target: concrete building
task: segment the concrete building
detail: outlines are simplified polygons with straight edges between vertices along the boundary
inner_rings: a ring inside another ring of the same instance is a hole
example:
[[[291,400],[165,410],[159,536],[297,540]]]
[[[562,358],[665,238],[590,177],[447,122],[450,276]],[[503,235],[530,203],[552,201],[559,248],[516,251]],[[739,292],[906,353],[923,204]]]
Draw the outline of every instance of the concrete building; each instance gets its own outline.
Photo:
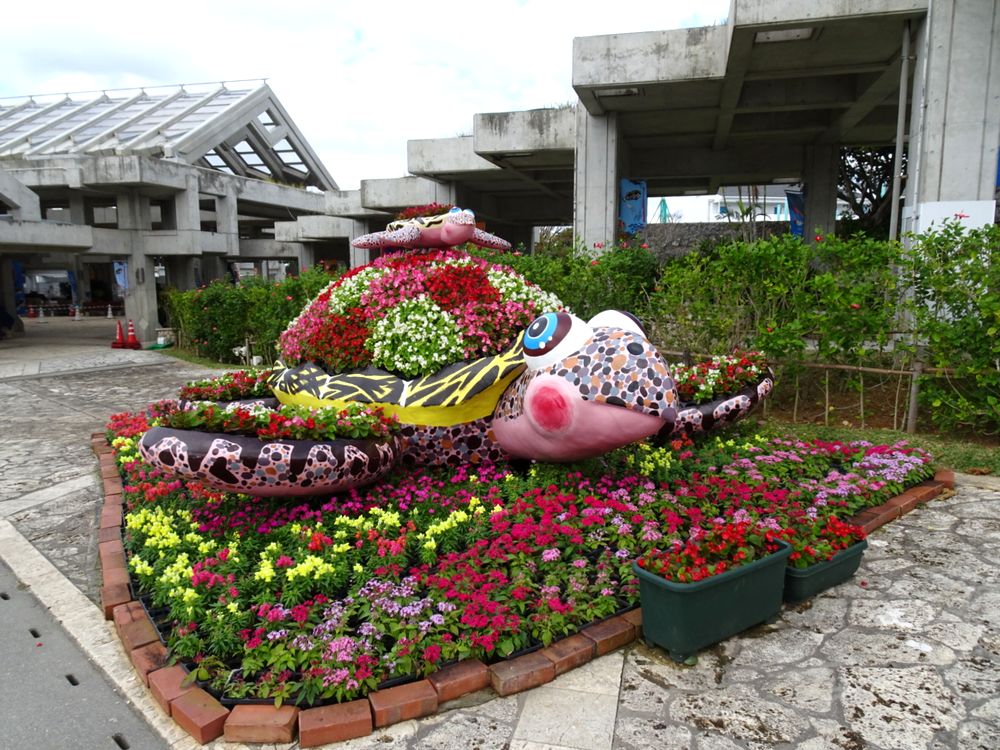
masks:
[[[474,115],[473,136],[409,142],[407,178],[363,182],[357,208],[387,213],[408,204],[447,200],[475,210],[497,233],[525,242],[531,226],[573,224],[576,237],[589,247],[612,240],[618,221],[620,179],[645,181],[649,197],[714,194],[728,186],[801,184],[806,191],[806,236],[831,231],[837,210],[836,183],[840,147],[909,144],[909,174],[900,229],[918,231],[934,220],[961,212],[975,222],[992,221],[1000,123],[1000,16],[996,0],[810,0],[733,0],[727,22],[711,27],[586,37],[574,40],[572,82],[579,99],[575,107]],[[287,237],[310,239],[290,229]]]
[[[336,184],[267,85],[234,89],[221,84],[202,91],[195,87],[103,94],[82,101],[67,96],[51,101],[0,102],[0,297],[7,315],[16,316],[13,277],[14,263],[31,270],[60,269],[70,271],[77,287],[64,303],[91,306],[99,312],[123,298],[125,315],[134,320],[140,340],[153,340],[159,322],[157,284],[187,289],[230,273],[233,261],[280,261],[296,271],[322,257],[338,257],[339,248],[321,242],[308,245],[276,239],[275,221],[301,215],[323,215],[328,208],[324,191],[336,191]]]
[[[372,257],[350,247],[351,239],[384,226],[402,207],[437,202],[472,208],[494,233],[527,245],[536,226],[570,225],[585,247],[611,243],[617,230],[621,179],[645,182],[649,198],[713,194],[729,186],[802,184],[806,194],[805,235],[831,231],[837,210],[836,179],[841,146],[908,145],[908,175],[898,229],[919,232],[935,221],[961,213],[971,225],[993,222],[1000,129],[1000,0],[733,0],[726,23],[710,27],[585,37],[574,40],[572,82],[579,102],[562,108],[475,114],[472,136],[409,141],[406,177],[362,181],[360,190],[340,191],[266,86],[250,91],[211,90],[91,100],[0,105],[0,281],[7,307],[11,253],[29,254],[35,263],[73,263],[85,297],[93,266],[115,259],[129,261],[127,311],[148,338],[156,322],[154,258],[163,258],[167,282],[183,287],[218,275],[227,261],[250,258],[287,260],[300,268],[321,257],[359,265]]]
[[[876,146],[910,141],[904,229],[918,230],[957,211],[992,220],[1000,124],[1000,15],[996,2],[949,0],[818,0],[806,4],[781,0],[733,0],[725,26],[580,38],[574,41],[573,84],[579,98],[577,134],[575,229],[584,242],[605,241],[614,229],[617,178],[647,181],[650,195],[713,193],[721,186],[802,181],[806,190],[806,227],[826,233],[834,222],[838,149],[844,145]]]

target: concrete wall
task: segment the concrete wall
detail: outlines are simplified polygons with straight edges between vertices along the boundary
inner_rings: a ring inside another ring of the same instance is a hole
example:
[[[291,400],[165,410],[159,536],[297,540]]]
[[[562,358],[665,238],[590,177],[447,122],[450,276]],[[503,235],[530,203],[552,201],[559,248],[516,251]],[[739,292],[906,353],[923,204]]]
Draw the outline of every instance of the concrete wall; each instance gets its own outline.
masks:
[[[661,261],[668,258],[682,256],[695,249],[704,241],[713,241],[717,242],[744,239],[746,231],[740,223],[716,222],[683,222],[681,223],[649,224],[640,235],[642,241],[648,244],[652,253]],[[758,237],[766,237],[788,233],[790,229],[788,222],[767,221],[769,222],[757,222],[754,228]]]
[[[960,213],[972,215],[977,223],[989,222],[995,213],[995,192],[1000,126],[1000,4],[993,2],[960,2],[956,0],[934,0],[928,16],[916,31],[914,88],[911,114],[909,171],[903,229],[922,232],[933,219]]]

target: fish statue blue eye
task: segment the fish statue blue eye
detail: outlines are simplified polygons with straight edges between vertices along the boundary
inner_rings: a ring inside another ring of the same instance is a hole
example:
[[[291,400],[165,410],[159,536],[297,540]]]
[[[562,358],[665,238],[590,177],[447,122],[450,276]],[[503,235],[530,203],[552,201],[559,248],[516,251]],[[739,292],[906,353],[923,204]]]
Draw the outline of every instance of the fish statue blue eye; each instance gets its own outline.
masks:
[[[593,334],[593,330],[587,323],[568,312],[548,312],[535,319],[525,332],[523,340],[525,363],[529,369],[534,370],[559,361],[579,350]]]

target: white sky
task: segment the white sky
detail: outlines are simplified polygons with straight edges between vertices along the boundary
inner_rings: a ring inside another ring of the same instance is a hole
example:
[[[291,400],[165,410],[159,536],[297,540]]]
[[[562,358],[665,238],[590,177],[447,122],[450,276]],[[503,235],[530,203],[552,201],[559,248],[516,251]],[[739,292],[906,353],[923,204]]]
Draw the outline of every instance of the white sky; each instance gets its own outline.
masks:
[[[275,1],[179,0],[157,3],[51,0],[46,3],[8,2],[0,27],[0,97],[264,77],[342,189],[358,188],[361,179],[406,175],[406,140],[471,134],[473,114],[554,106],[577,100],[571,85],[573,37],[708,25],[721,22],[729,11],[729,0],[632,0],[626,3],[586,0],[504,0],[418,3],[390,0]]]

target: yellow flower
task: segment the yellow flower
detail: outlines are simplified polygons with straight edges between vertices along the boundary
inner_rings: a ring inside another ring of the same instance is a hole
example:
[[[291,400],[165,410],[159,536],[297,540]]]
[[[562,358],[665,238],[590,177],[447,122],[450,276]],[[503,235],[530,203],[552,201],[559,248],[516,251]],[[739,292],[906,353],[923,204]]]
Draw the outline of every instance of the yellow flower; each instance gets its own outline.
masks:
[[[275,571],[270,560],[266,559],[263,559],[258,569],[254,574],[254,579],[269,582],[275,577]]]

